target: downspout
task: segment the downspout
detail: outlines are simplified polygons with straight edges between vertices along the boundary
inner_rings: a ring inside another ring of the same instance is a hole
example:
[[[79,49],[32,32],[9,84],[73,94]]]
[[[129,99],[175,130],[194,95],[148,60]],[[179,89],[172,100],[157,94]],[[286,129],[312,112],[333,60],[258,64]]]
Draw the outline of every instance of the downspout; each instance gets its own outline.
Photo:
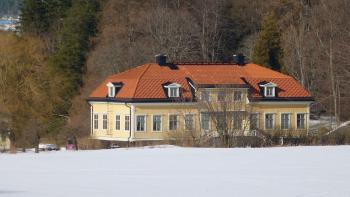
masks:
[[[93,126],[94,128],[93,123],[93,116],[94,110],[93,109],[93,105],[89,104],[91,103],[89,101],[88,103],[90,107],[90,138],[93,134]]]
[[[129,108],[129,131],[128,144],[128,148],[130,146],[130,142],[131,134],[132,130],[131,132],[131,125],[132,121],[131,120],[131,116],[132,112],[130,111],[132,111],[131,106],[129,106],[125,101],[124,105],[125,103],[125,106]]]

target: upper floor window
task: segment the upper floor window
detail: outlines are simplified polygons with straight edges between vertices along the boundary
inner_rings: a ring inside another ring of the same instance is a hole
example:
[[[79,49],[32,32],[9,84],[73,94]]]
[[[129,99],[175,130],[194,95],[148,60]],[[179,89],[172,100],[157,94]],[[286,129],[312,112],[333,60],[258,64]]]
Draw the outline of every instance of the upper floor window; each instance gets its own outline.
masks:
[[[242,99],[242,92],[240,91],[234,91],[234,101],[241,101]]]
[[[201,92],[201,100],[204,101],[210,101],[210,92],[205,90],[204,90],[202,91]]]
[[[172,84],[165,86],[164,87],[168,89],[168,97],[180,97],[180,91],[181,85],[176,83],[172,83]]]
[[[217,96],[217,100],[220,101],[225,101],[225,92],[223,91],[218,91]]]
[[[120,89],[122,84],[118,82],[119,83],[114,83],[110,82],[106,85],[108,89],[108,97],[115,97],[116,93],[116,92],[118,89],[119,87]]]
[[[276,96],[276,92],[275,94],[276,90],[277,84],[271,82],[267,83],[259,86],[264,88],[264,96],[267,97],[274,97]]]

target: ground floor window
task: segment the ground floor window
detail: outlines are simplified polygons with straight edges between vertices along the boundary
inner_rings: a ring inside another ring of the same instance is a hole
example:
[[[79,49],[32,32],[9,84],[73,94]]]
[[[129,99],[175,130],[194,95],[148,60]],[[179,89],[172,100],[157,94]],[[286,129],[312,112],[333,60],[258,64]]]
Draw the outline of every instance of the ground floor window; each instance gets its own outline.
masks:
[[[177,130],[178,122],[178,115],[169,115],[169,130]]]
[[[185,126],[186,130],[193,130],[194,125],[194,121],[193,116],[192,114],[186,114],[185,117]]]
[[[130,130],[130,117],[131,116],[127,115],[125,117],[125,130],[128,130],[126,131]]]
[[[98,123],[98,114],[94,114],[93,117],[94,122],[93,120],[94,128],[96,130],[97,130],[99,126]]]
[[[116,130],[120,130],[120,115],[116,115],[116,120],[115,118],[116,123],[115,128]]]
[[[298,114],[297,115],[297,129],[305,129],[305,114],[300,113]]]
[[[103,129],[107,129],[108,125],[108,115],[107,114],[103,114]]]
[[[243,113],[237,112],[236,111],[233,115],[233,123],[234,129],[242,129]]]
[[[265,129],[273,129],[274,125],[274,114],[270,113],[266,114],[265,115]]]
[[[258,114],[250,114],[250,128],[251,130],[255,130],[258,129]]]
[[[210,116],[208,113],[202,113],[201,116],[201,128],[204,130],[209,130]]]
[[[289,129],[290,127],[290,114],[286,113],[282,113],[281,116],[281,129]]]
[[[161,115],[154,115],[153,118],[153,131],[161,131]]]
[[[145,116],[140,116],[140,115],[136,117],[136,131],[145,131]]]

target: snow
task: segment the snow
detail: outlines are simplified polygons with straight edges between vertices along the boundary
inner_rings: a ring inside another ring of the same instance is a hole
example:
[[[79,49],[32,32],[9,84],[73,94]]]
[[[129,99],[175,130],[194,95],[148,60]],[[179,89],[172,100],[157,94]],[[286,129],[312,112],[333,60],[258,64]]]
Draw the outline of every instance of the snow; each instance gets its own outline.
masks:
[[[80,196],[84,197],[97,196],[163,196],[171,197],[178,196],[231,196],[248,197],[264,196],[273,197],[277,196],[304,197],[350,197],[350,146],[298,147],[264,148],[235,148],[231,149],[185,148],[165,146],[163,147],[156,147],[87,151],[64,151],[36,153],[0,154],[0,196],[16,197],[21,196],[31,197],[42,196]]]

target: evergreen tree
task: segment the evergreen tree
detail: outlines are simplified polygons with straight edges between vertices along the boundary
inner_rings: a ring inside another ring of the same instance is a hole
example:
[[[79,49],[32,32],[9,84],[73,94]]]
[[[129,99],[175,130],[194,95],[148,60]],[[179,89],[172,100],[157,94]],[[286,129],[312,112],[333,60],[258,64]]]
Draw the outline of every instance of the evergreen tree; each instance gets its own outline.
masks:
[[[281,71],[283,69],[282,66],[283,50],[281,46],[281,35],[277,19],[275,14],[271,14],[264,18],[261,32],[259,33],[258,38],[254,47],[253,51],[253,55],[252,59],[254,63],[262,65],[277,71]]]

